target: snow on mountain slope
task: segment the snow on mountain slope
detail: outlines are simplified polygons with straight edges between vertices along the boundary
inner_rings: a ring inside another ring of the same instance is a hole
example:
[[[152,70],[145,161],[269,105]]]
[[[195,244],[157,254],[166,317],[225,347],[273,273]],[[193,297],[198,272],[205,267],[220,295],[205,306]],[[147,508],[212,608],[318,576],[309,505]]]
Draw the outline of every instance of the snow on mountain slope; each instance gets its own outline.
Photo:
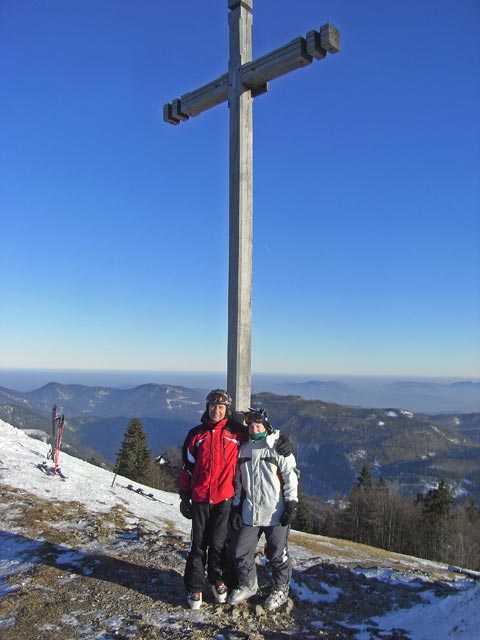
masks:
[[[127,489],[130,481],[119,476],[112,486],[113,474],[61,452],[60,465],[67,479],[46,476],[39,467],[45,459],[49,446],[0,421],[0,521],[0,634],[3,640],[67,639],[71,638],[104,639],[196,638],[233,639],[328,638],[438,640],[474,640],[480,627],[480,585],[468,576],[450,572],[447,566],[338,540],[292,532],[291,547],[294,566],[290,600],[284,610],[269,614],[261,607],[268,590],[268,567],[259,554],[259,577],[261,593],[238,607],[216,605],[208,592],[204,592],[204,605],[198,613],[185,607],[182,575],[187,550],[190,523],[178,514],[178,496],[135,484],[152,498]]]
[[[166,522],[179,520],[175,525],[186,534],[189,530],[189,523],[179,515],[178,507],[179,501],[176,495],[140,485],[148,493],[154,492],[159,503],[150,501],[126,488],[131,481],[118,476],[112,488],[113,476],[111,472],[85,462],[64,452],[60,452],[59,465],[68,479],[64,482],[58,477],[48,477],[36,467],[46,460],[50,446],[29,437],[22,431],[14,428],[0,420],[0,462],[2,483],[28,491],[40,497],[48,499],[54,498],[60,501],[79,501],[93,513],[110,511],[113,507],[121,505],[134,510],[137,517],[145,519],[150,525],[158,530],[165,528]]]

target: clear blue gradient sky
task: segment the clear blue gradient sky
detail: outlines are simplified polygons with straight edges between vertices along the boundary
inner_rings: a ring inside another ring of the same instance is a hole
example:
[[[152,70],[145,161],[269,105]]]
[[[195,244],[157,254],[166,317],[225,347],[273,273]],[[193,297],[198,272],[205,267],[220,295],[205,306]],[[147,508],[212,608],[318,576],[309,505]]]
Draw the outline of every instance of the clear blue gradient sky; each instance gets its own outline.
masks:
[[[228,0],[2,0],[0,4],[0,178],[1,254],[0,367],[81,368],[223,371],[226,367],[228,251],[228,109],[225,103],[175,128],[162,122],[162,104],[216,78],[228,69]],[[271,82],[270,91],[254,101],[254,256],[252,368],[258,372],[480,377],[480,80],[480,2],[470,0],[254,0],[253,57],[264,54],[329,21],[341,30],[342,52]]]

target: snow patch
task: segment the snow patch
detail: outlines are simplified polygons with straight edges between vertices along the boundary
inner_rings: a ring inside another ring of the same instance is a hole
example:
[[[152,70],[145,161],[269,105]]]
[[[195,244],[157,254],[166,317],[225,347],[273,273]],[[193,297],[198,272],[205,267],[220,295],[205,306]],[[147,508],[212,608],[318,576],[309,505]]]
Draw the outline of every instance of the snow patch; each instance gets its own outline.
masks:
[[[335,602],[343,591],[339,588],[333,587],[321,581],[318,586],[323,592],[313,591],[306,585],[302,583],[299,583],[292,579],[290,584],[291,589],[299,600],[306,601],[313,603],[324,602]]]

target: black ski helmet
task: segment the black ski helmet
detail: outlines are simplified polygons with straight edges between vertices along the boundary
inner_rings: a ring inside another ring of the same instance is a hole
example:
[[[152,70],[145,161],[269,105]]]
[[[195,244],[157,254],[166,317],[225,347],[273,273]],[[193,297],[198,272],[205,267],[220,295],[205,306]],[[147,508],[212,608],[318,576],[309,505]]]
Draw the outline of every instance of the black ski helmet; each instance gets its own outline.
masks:
[[[210,404],[215,405],[225,405],[227,409],[227,415],[230,415],[231,412],[232,398],[225,390],[221,389],[215,389],[210,391],[206,397],[206,410],[208,411]]]
[[[267,413],[264,408],[249,408],[246,414],[245,419],[247,426],[254,422],[263,424],[267,433],[269,434],[273,433],[274,430],[268,419]]]

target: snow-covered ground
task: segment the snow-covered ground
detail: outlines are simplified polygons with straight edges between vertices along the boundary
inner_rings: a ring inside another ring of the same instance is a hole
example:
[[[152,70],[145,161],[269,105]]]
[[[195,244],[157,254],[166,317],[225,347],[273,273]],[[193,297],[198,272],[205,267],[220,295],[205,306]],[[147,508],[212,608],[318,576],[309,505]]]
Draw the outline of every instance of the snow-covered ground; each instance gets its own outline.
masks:
[[[112,488],[113,474],[62,452],[60,456],[60,466],[67,479],[48,476],[37,467],[45,461],[48,447],[46,443],[31,438],[23,432],[0,420],[0,480],[2,485],[20,489],[46,500],[81,504],[92,514],[106,514],[116,507],[128,510],[137,521],[141,519],[151,531],[167,532],[172,530],[172,525],[181,536],[188,538],[190,523],[179,515],[177,495],[145,487],[145,492],[153,495],[154,500],[127,489],[130,481],[119,476]],[[361,575],[365,582],[372,581],[392,586],[403,582],[415,590],[422,583],[421,602],[408,608],[398,608],[378,617],[369,617],[364,625],[355,624],[352,639],[365,640],[382,635],[371,636],[372,623],[384,637],[393,637],[394,629],[403,629],[407,635],[394,636],[414,640],[473,640],[480,637],[480,583],[465,575],[449,573],[444,565],[403,557],[406,566],[419,568],[416,573],[401,570],[402,557],[396,555],[391,567],[385,567],[385,560],[377,566],[363,566],[360,552],[354,572]],[[298,569],[294,574],[291,586],[295,601],[316,607],[334,602],[343,596],[342,586],[304,580],[299,570],[313,569],[319,562],[319,556],[313,547],[316,541],[322,540],[323,548],[331,548],[329,563],[343,562],[342,554],[349,544],[304,534],[292,533],[292,555]],[[8,596],[12,585],[5,579],[25,569],[26,558],[24,545],[11,543],[0,547],[0,600]],[[431,577],[434,569],[443,575],[442,582],[452,587],[448,595],[438,595]],[[11,617],[0,618],[0,632],[12,625]],[[319,631],[324,625],[320,614],[316,624]],[[344,627],[349,625],[345,620],[338,620]]]
[[[112,488],[113,473],[86,462],[60,451],[59,466],[68,479],[64,481],[57,477],[51,478],[37,469],[37,465],[41,464],[46,460],[50,445],[29,437],[24,432],[0,420],[0,478],[2,483],[23,489],[43,498],[68,502],[75,501],[82,503],[93,513],[109,512],[114,506],[127,506],[140,518],[145,520],[158,530],[164,529],[168,520],[178,521],[175,526],[189,532],[189,524],[187,520],[178,517],[178,496],[143,486],[147,493],[154,492],[157,499],[162,501],[160,510],[157,502],[148,500],[126,488],[132,482],[118,475]],[[134,487],[143,487],[137,483]]]

